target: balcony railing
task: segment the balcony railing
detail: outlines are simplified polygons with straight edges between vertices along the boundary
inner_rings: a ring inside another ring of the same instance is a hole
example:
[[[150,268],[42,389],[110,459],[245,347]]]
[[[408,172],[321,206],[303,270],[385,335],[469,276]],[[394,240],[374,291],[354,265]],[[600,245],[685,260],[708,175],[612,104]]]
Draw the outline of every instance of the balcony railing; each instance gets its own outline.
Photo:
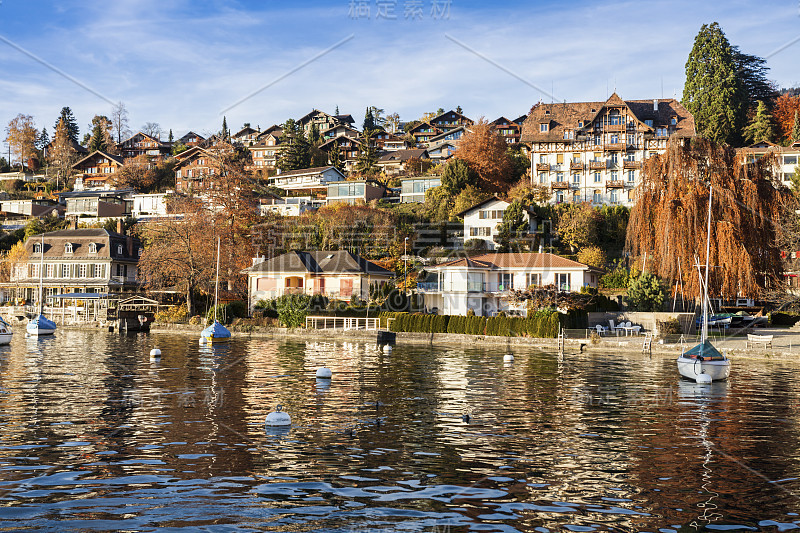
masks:
[[[608,181],[606,184],[606,188],[623,188],[625,187],[625,183],[623,181],[619,180],[611,180],[613,181]]]
[[[608,164],[604,161],[594,161],[594,160],[589,162],[589,166],[591,170],[605,170]]]
[[[423,282],[421,283],[417,283],[417,288],[419,292],[440,292],[440,284],[437,282]]]
[[[550,170],[550,165],[547,163],[537,163],[536,167],[537,171],[544,172],[546,172]]]
[[[576,170],[578,171],[583,170],[584,167],[582,162],[578,161],[579,162],[573,161],[570,164],[570,170]]]
[[[554,189],[567,189],[571,188],[569,182],[553,182],[550,186]]]
[[[608,143],[604,146],[606,150],[613,151],[623,151],[627,148],[625,143]]]
[[[613,132],[619,132],[624,131],[626,127],[625,124],[606,124],[604,128],[606,130],[604,131]]]
[[[627,160],[623,161],[623,168],[626,169],[637,169],[641,168],[642,164],[642,162],[640,161],[636,161]]]

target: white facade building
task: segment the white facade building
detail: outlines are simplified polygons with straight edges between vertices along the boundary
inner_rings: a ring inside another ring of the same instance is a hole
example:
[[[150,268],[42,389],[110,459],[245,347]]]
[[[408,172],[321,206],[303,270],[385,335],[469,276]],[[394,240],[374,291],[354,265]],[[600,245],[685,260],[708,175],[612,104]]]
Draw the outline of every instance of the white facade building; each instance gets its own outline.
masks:
[[[449,315],[465,315],[471,309],[478,316],[493,316],[500,311],[525,316],[526,305],[513,303],[507,299],[510,290],[524,290],[531,286],[557,285],[562,291],[579,291],[583,286],[596,287],[601,273],[598,269],[550,253],[507,253],[503,254],[486,254],[464,258],[425,269],[429,272],[428,282],[418,283],[418,291],[423,294],[426,311]]]
[[[456,215],[464,219],[464,242],[475,239],[484,241],[484,249],[493,250],[499,245],[496,240],[498,233],[498,226],[502,221],[505,210],[510,206],[509,202],[493,197],[482,202]],[[529,223],[529,234],[538,231],[538,222],[529,210],[523,208],[523,218]]]
[[[536,104],[523,125],[521,140],[530,150],[532,183],[549,187],[552,193],[551,202],[591,202],[595,204],[619,204],[632,206],[634,189],[640,182],[643,163],[650,156],[665,151],[670,137],[687,138],[695,135],[695,126],[692,114],[675,99],[638,100],[624,101],[615,93],[605,102],[593,102]]]

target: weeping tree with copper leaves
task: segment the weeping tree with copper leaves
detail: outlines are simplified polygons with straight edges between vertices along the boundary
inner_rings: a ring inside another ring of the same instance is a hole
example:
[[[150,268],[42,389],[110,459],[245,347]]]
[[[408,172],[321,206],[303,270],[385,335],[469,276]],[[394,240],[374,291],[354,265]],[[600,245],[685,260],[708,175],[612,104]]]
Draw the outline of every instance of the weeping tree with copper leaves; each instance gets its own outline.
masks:
[[[733,298],[740,294],[760,297],[765,289],[778,282],[782,269],[780,241],[781,237],[781,217],[794,200],[786,187],[772,178],[775,162],[770,156],[750,161],[727,145],[719,145],[702,138],[671,140],[665,153],[651,157],[645,162],[627,230],[626,250],[641,261],[646,253],[645,269],[674,284],[680,277],[685,298],[700,298],[702,294],[695,261],[705,265],[709,186],[713,187],[709,282],[709,294],[713,297]]]

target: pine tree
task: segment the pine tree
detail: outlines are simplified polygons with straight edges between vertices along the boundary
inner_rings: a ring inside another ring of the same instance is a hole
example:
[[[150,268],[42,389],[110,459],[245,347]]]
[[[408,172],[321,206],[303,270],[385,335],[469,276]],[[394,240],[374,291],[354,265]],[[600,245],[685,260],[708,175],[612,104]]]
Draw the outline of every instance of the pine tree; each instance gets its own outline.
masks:
[[[222,128],[221,132],[221,136],[223,140],[227,140],[229,136],[229,133],[227,125],[226,116],[223,116]]]
[[[87,147],[90,152],[99,151],[105,152],[107,148],[106,138],[101,125],[97,123],[94,127]]]
[[[59,117],[56,121],[53,129],[55,131],[60,120],[64,120],[69,138],[75,143],[78,143],[79,133],[79,128],[71,109],[68,107],[63,107]]]
[[[358,160],[356,164],[356,170],[363,174],[369,174],[374,172],[378,158],[374,143],[372,137],[373,129],[365,129],[363,134],[361,151],[359,151]]]
[[[107,153],[111,153],[115,151],[116,147],[111,136],[110,129],[112,125],[110,120],[107,117],[98,115],[93,118],[92,123],[92,129],[91,136],[88,143],[87,148],[90,152],[97,150],[102,151]]]
[[[514,200],[504,212],[502,222],[497,226],[498,234],[499,253],[503,253],[519,250],[520,246],[518,241],[528,232],[529,226],[527,221],[525,220],[522,206],[518,201]]]
[[[697,36],[686,63],[686,80],[683,95],[683,104],[694,115],[697,133],[701,136],[718,143],[736,144],[739,140],[738,128],[745,104],[743,90],[737,77],[737,70],[731,46],[717,22],[703,26]]]
[[[344,166],[341,160],[341,154],[338,143],[334,141],[333,147],[329,153],[329,157],[330,165],[332,166],[344,174]]]
[[[794,121],[792,132],[792,141],[800,141],[800,115],[798,110],[795,110]]]
[[[337,104],[335,110],[335,115],[338,116],[340,115],[339,108]]]
[[[288,171],[308,168],[311,161],[310,146],[304,134],[293,119],[289,119],[283,126],[283,132],[280,139],[280,145],[284,147],[279,156],[277,166],[283,171]]]
[[[744,130],[745,139],[750,143],[755,143],[763,141],[773,142],[775,133],[772,121],[772,117],[769,113],[766,105],[763,101],[759,101],[756,113],[749,125]]]
[[[40,135],[37,141],[37,148],[42,151],[50,143],[50,139],[45,126],[43,127]]]
[[[373,131],[375,128],[375,122],[371,107],[367,107],[363,124],[363,131],[365,135],[369,132]]]
[[[173,143],[174,139],[172,129],[170,128],[169,132],[168,141],[169,143]]]

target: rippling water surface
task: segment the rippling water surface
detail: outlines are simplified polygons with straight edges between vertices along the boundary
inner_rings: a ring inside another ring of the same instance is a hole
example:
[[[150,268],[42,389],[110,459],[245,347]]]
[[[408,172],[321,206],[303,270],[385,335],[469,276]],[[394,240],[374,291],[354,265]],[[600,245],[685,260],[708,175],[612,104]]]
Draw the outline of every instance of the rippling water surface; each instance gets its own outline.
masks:
[[[374,345],[236,339],[224,346],[200,346],[194,336],[150,335],[127,336],[63,330],[55,338],[36,340],[16,335],[11,346],[0,347],[0,530],[74,531],[171,529],[177,531],[583,531],[785,531],[800,528],[800,449],[798,445],[798,366],[774,361],[735,361],[730,382],[703,386],[678,381],[674,360],[655,357],[546,354],[516,351],[514,364],[503,364],[504,350],[398,346],[390,355],[379,352]],[[289,431],[266,430],[263,419],[279,403],[294,421]],[[330,383],[315,380],[315,370],[326,364],[335,372]],[[163,351],[162,361],[152,364],[147,353],[155,345]]]

